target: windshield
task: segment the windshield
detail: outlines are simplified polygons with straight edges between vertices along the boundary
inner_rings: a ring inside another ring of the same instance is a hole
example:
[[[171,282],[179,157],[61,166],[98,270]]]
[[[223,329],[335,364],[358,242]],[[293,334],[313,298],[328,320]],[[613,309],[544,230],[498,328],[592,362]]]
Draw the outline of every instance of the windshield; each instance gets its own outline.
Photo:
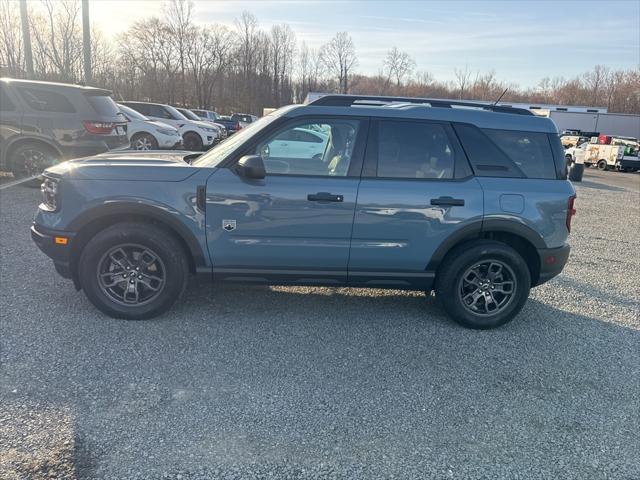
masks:
[[[185,109],[181,109],[180,112],[187,118],[193,120],[199,121],[201,120],[200,117],[199,117],[189,110]]]
[[[176,120],[188,120],[186,116],[181,113],[175,108],[169,105],[165,105],[164,108],[169,111]]]
[[[124,105],[118,104],[118,107],[123,114],[128,118],[130,119],[134,119],[144,121],[149,121],[149,119],[140,113],[133,109]]]
[[[199,167],[215,167],[226,158],[230,154],[252,137],[279,117],[279,115],[268,115],[240,130],[230,137],[211,149],[199,158],[192,164]]]

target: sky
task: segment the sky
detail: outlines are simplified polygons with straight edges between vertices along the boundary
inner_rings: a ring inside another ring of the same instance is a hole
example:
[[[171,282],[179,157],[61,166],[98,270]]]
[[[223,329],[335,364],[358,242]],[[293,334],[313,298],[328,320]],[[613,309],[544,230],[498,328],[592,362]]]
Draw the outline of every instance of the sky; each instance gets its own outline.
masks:
[[[257,16],[261,28],[268,29],[275,24],[288,23],[296,34],[298,41],[304,40],[311,48],[316,48],[327,42],[337,31],[346,31],[352,36],[359,60],[357,73],[374,74],[380,70],[385,53],[394,46],[409,53],[416,61],[416,71],[428,71],[438,80],[453,80],[453,69],[467,67],[472,71],[494,71],[500,80],[516,83],[525,87],[534,86],[544,77],[573,77],[591,69],[598,63],[616,69],[640,68],[640,0],[601,1],[516,1],[399,1],[387,0],[373,1],[303,0],[225,1],[195,0],[194,20],[199,24],[220,23],[233,27],[234,21],[245,10]],[[136,20],[164,13],[162,0],[90,0],[91,21],[109,36],[123,32]]]

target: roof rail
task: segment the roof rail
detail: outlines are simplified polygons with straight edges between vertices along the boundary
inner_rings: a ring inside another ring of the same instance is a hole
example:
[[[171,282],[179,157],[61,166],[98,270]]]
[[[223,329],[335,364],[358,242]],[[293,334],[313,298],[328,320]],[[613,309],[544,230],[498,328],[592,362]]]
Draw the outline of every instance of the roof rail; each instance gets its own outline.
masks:
[[[355,106],[384,106],[396,103],[427,104],[432,107],[444,108],[465,107],[482,109],[500,113],[516,114],[533,116],[534,114],[527,109],[465,101],[407,97],[379,96],[356,95],[334,94],[329,94],[316,99],[308,104],[312,106],[334,106],[338,107]]]

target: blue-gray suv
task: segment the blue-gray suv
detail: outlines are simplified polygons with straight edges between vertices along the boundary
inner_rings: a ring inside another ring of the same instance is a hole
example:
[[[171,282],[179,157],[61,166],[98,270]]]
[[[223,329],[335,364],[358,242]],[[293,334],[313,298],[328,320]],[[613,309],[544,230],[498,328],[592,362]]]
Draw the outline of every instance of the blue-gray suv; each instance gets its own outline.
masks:
[[[114,318],[147,319],[165,312],[184,292],[190,275],[200,275],[218,281],[294,285],[346,286],[421,290],[435,293],[447,313],[456,321],[471,328],[493,328],[514,319],[526,301],[530,290],[560,273],[569,255],[568,237],[574,210],[575,190],[566,177],[564,154],[555,124],[526,110],[493,105],[413,98],[327,95],[309,104],[285,107],[251,124],[206,153],[129,152],[109,153],[56,165],[46,171],[42,199],[32,229],[33,240],[53,261],[58,272],[84,291],[93,305]]]

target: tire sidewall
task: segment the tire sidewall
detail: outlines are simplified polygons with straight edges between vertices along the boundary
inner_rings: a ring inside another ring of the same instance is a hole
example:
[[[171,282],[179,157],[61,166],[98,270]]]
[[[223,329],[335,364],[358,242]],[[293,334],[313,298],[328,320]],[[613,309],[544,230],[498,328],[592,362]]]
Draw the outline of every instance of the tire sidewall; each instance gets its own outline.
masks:
[[[186,148],[188,143],[194,142],[192,146],[188,147],[188,150],[199,151],[203,149],[203,143],[202,139],[198,133],[192,132],[187,132],[183,137],[183,141]]]
[[[114,318],[137,320],[152,318],[168,310],[183,293],[186,285],[188,270],[185,257],[181,247],[168,233],[152,225],[123,224],[110,227],[96,235],[83,249],[78,268],[79,279],[87,297],[101,311]],[[161,258],[165,268],[165,287],[159,296],[148,303],[140,306],[128,307],[118,304],[102,291],[97,281],[97,269],[104,254],[110,249],[120,244],[139,244],[150,248]]]
[[[485,241],[480,243],[467,245],[463,248],[456,249],[443,263],[443,271],[438,276],[436,289],[438,298],[448,315],[463,326],[476,329],[488,329],[497,327],[509,322],[518,314],[528,299],[531,281],[529,268],[524,260],[513,248],[499,242]],[[489,317],[475,315],[464,307],[458,293],[458,289],[460,278],[465,271],[474,264],[492,259],[501,261],[511,268],[516,278],[516,288],[515,297],[505,309]]]

